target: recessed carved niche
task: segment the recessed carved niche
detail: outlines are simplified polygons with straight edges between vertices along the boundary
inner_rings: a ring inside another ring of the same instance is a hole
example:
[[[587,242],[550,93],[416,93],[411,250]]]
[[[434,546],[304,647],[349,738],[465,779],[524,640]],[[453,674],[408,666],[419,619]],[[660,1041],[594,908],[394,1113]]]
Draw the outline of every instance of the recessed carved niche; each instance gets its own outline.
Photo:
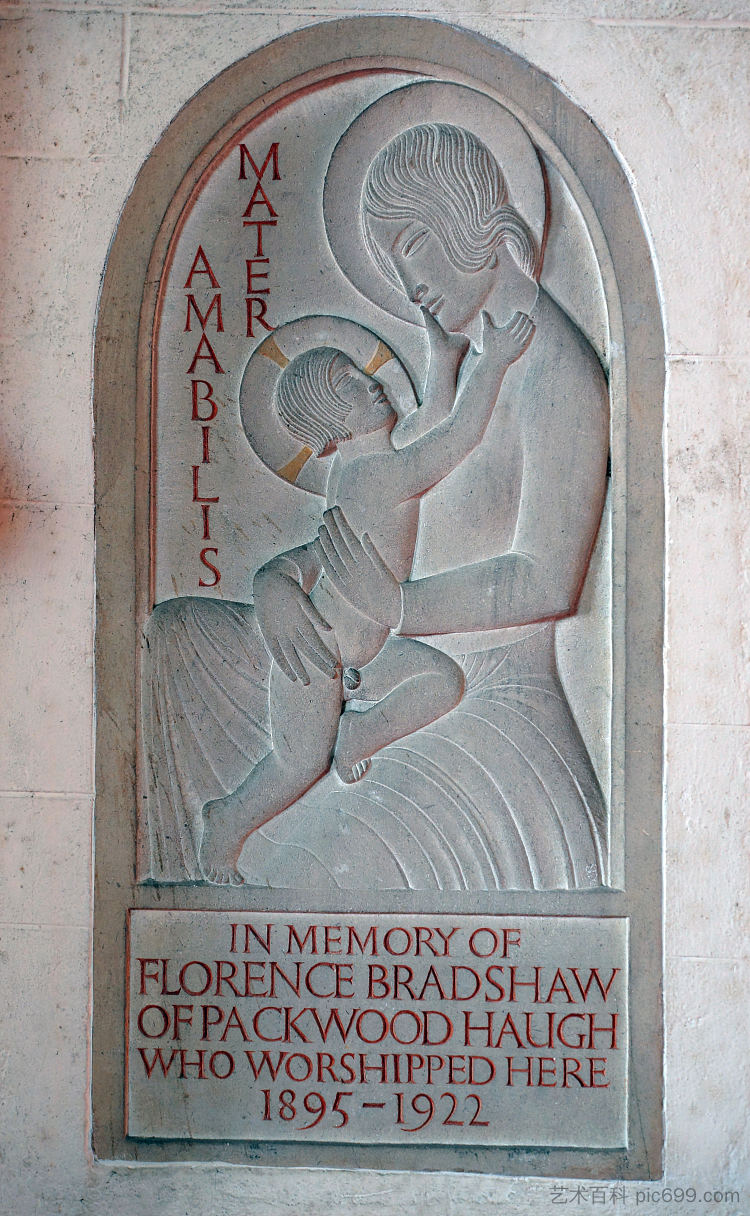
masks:
[[[97,336],[98,693],[94,1129],[96,1151],[124,1158],[378,1165],[604,1177],[656,1176],[660,1167],[660,875],[662,559],[661,423],[664,348],[652,265],[634,196],[613,150],[591,121],[536,69],[492,43],[433,22],[375,17],[314,26],[255,53],[218,76],[179,114],[143,167],[119,224],[105,272]]]

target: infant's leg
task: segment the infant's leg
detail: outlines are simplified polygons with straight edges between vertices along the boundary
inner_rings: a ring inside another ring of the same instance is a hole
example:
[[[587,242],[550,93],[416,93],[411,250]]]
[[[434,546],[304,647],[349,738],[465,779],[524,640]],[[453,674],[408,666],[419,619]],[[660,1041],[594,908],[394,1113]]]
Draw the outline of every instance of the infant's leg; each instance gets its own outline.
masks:
[[[292,804],[329,769],[332,758],[342,704],[341,677],[332,679],[309,665],[310,685],[290,681],[274,663],[271,670],[270,691],[270,709],[272,748],[255,766],[237,789],[225,797],[207,803],[203,810],[204,830],[199,856],[204,877],[213,882],[234,884],[243,882],[236,865],[244,842],[250,833]]]
[[[335,767],[343,781],[350,783],[362,778],[369,767],[369,758],[383,747],[420,729],[447,713],[460,702],[466,683],[462,670],[448,655],[414,639],[390,637],[380,652],[362,671],[363,693],[380,698],[367,711],[347,711],[341,716],[335,753]]]

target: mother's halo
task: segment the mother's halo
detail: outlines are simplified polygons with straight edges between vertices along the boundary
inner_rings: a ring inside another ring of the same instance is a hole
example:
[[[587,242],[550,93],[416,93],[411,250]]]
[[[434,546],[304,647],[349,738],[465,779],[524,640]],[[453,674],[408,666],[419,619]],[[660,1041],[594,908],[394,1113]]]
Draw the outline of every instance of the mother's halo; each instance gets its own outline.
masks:
[[[409,128],[426,122],[450,124],[476,136],[496,159],[508,187],[509,203],[520,213],[538,245],[542,246],[546,220],[544,179],[536,149],[522,124],[502,104],[466,86],[443,82],[418,82],[395,90],[378,99],[355,119],[336,145],[326,176],[323,204],[327,236],[336,261],[347,278],[366,297],[391,314],[418,325],[422,319],[401,290],[371,258],[362,213],[362,190],[371,164],[389,142]]]

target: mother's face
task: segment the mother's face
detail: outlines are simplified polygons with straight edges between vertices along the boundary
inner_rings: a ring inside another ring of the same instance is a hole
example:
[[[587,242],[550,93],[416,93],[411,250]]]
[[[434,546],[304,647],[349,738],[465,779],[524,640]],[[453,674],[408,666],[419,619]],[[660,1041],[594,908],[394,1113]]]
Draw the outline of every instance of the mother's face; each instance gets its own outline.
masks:
[[[461,332],[479,315],[498,279],[497,259],[493,255],[485,268],[469,272],[459,269],[449,259],[439,238],[421,220],[403,221],[369,217],[368,224],[371,235],[393,267],[407,297],[416,308],[427,308],[447,332]]]

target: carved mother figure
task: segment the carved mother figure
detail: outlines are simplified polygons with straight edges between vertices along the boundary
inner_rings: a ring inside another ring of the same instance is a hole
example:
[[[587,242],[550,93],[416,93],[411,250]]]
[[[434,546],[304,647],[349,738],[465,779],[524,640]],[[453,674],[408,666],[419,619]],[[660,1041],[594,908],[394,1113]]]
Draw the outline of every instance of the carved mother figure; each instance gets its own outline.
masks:
[[[363,190],[363,223],[367,244],[376,266],[399,285],[411,303],[430,312],[440,327],[428,326],[433,356],[429,373],[445,383],[441,407],[450,410],[464,347],[454,336],[480,337],[479,313],[485,309],[499,326],[520,310],[536,323],[536,336],[527,353],[507,373],[498,398],[510,405],[496,412],[481,447],[442,486],[429,514],[440,518],[439,561],[449,573],[404,584],[404,632],[416,636],[535,625],[574,613],[603,509],[608,445],[608,398],[606,381],[593,349],[569,318],[538,285],[539,249],[527,225],[507,200],[507,190],[499,166],[478,138],[456,127],[435,124],[412,127],[390,143],[371,165]],[[473,374],[474,349],[461,367],[461,378]],[[420,425],[420,410],[411,425]]]
[[[340,885],[518,889],[586,887],[607,883],[607,835],[605,802],[557,672],[554,622],[575,613],[599,526],[605,494],[608,445],[608,391],[602,368],[585,336],[539,284],[540,250],[534,234],[510,201],[502,169],[480,138],[456,125],[433,123],[413,126],[393,138],[371,162],[362,189],[361,234],[375,273],[399,288],[426,327],[431,355],[422,405],[395,428],[394,443],[407,444],[445,419],[481,364],[482,314],[501,327],[517,312],[529,314],[536,328],[534,341],[503,378],[494,412],[479,447],[422,500],[415,567],[401,585],[355,536],[328,535],[326,573],[355,610],[372,619],[383,603],[382,626],[391,628],[394,589],[402,596],[398,634],[427,640],[458,658],[467,681],[463,699],[449,714],[377,754],[369,774],[353,789],[322,783],[247,841],[241,864],[249,881],[304,882],[292,870],[330,876]],[[172,661],[168,638],[197,637],[211,613],[225,653],[247,654],[247,644],[231,639],[257,627],[250,608],[184,600],[156,615],[152,633],[164,659],[154,676],[157,684]],[[309,633],[310,614],[303,589],[288,579],[265,579],[256,592],[257,620],[270,653],[284,653],[294,645],[296,613]],[[263,680],[262,672],[228,660],[234,679]],[[221,777],[221,789],[231,790],[243,773],[239,756],[232,776]],[[302,657],[310,670],[326,670],[312,646]],[[150,793],[153,806],[164,804],[164,782]],[[216,796],[205,785],[197,797]]]

